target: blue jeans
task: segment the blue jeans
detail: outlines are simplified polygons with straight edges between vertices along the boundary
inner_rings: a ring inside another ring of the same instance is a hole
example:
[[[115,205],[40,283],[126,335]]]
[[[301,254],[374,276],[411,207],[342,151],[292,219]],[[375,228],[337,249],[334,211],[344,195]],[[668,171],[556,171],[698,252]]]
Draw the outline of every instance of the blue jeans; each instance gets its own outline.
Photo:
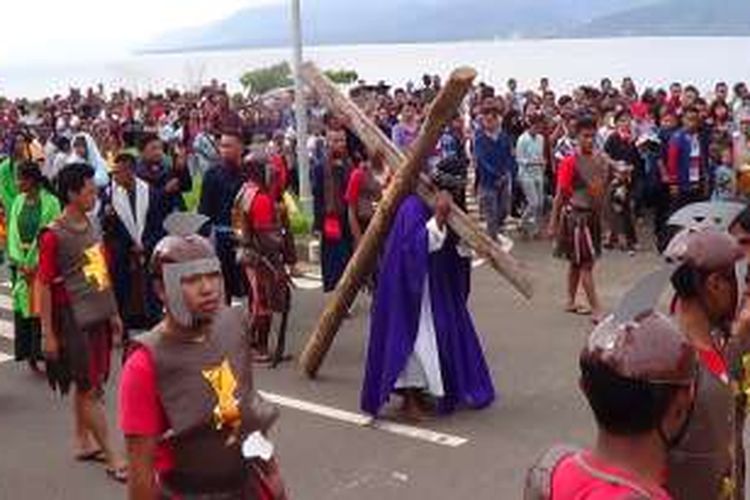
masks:
[[[544,208],[544,172],[541,166],[526,166],[519,169],[518,180],[523,191],[527,204],[521,217],[521,227],[531,234],[537,234],[539,230]]]
[[[499,233],[500,233],[511,206],[511,186],[510,177],[506,176],[501,178],[492,186],[480,186],[480,209],[487,222],[487,232],[490,237],[496,240]]]

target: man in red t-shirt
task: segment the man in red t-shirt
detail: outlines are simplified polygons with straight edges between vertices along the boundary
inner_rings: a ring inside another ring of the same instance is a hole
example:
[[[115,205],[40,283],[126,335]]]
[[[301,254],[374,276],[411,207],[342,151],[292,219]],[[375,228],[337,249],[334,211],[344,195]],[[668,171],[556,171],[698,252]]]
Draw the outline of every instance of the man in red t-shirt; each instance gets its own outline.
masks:
[[[595,447],[590,450],[578,450],[567,447],[555,447],[544,455],[528,473],[524,499],[529,500],[621,500],[642,499],[667,500],[671,498],[663,486],[666,478],[668,450],[679,442],[690,419],[695,389],[696,355],[670,318],[653,310],[654,304],[666,285],[671,269],[662,269],[642,279],[631,292],[627,293],[615,313],[606,318],[590,335],[580,357],[580,386],[588,401],[597,423],[598,433]]]
[[[377,205],[381,198],[384,187],[376,176],[383,174],[384,167],[381,154],[375,154],[372,159],[360,161],[349,177],[345,197],[348,209],[348,219],[354,240],[355,247],[358,245],[376,211]]]

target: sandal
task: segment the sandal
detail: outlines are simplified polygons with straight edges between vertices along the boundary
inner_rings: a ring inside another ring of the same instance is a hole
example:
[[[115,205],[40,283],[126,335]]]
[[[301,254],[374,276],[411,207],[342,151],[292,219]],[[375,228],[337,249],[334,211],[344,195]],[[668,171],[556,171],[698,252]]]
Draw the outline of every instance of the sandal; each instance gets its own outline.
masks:
[[[97,450],[84,451],[80,451],[74,454],[74,458],[76,461],[83,462],[105,462],[105,455],[102,449],[95,449]]]
[[[268,353],[263,353],[258,351],[254,351],[252,355],[252,359],[254,364],[263,365],[272,363],[272,356]]]
[[[594,313],[591,309],[584,306],[581,306],[577,308],[576,314],[580,316],[590,316]]]
[[[582,316],[590,316],[592,313],[591,309],[584,306],[575,305],[571,306],[567,306],[565,309],[565,312],[575,315]]]
[[[564,310],[566,313],[573,314],[577,314],[578,310],[578,306],[576,305],[567,305]]]
[[[108,477],[114,481],[122,484],[126,484],[128,480],[128,469],[126,465],[118,467],[114,467],[108,466],[105,470]]]

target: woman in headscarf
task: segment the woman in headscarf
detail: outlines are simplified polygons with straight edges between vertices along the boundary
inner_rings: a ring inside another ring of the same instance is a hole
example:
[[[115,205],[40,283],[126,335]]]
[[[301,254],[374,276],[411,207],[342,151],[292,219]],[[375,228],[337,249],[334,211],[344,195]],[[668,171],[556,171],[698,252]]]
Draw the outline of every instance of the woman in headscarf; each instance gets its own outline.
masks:
[[[34,283],[38,266],[38,251],[37,238],[41,229],[54,220],[60,212],[60,203],[50,189],[38,165],[32,162],[24,162],[18,168],[18,186],[20,193],[13,202],[8,218],[8,254],[11,268],[15,339],[15,360],[20,361],[27,361],[34,371],[38,370],[37,363],[43,359],[41,344],[41,330],[38,312],[33,299]]]
[[[98,189],[105,188],[109,183],[110,178],[108,173],[109,169],[108,165],[91,135],[85,132],[82,132],[75,135],[72,142],[72,152],[66,164],[83,163],[87,164],[93,168],[95,173],[94,181]],[[101,207],[99,198],[97,198],[94,210],[88,214],[96,234],[101,236],[101,225],[98,216]]]
[[[75,135],[72,142],[72,152],[67,164],[78,163],[85,163],[91,166],[95,172],[94,180],[97,187],[103,187],[109,184],[109,177],[107,164],[98,147],[91,135],[85,132],[82,132]]]

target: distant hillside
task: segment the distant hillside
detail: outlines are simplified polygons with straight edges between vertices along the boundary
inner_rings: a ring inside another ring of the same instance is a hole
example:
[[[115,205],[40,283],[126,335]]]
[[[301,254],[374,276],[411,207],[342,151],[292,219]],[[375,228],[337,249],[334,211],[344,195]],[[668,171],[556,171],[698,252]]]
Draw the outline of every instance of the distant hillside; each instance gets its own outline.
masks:
[[[350,0],[303,0],[304,37],[307,44],[403,43],[522,37],[551,37],[583,23],[593,26],[596,19],[615,15],[635,6],[651,5],[658,0],[386,0],[372,1]],[[182,51],[194,49],[213,49],[280,46],[289,43],[289,22],[287,1],[282,4],[244,9],[221,21],[200,27],[166,34],[144,47],[142,51]]]
[[[566,32],[568,35],[582,37],[647,36],[741,36],[750,35],[750,0],[663,0],[657,4],[642,6],[600,17]]]

